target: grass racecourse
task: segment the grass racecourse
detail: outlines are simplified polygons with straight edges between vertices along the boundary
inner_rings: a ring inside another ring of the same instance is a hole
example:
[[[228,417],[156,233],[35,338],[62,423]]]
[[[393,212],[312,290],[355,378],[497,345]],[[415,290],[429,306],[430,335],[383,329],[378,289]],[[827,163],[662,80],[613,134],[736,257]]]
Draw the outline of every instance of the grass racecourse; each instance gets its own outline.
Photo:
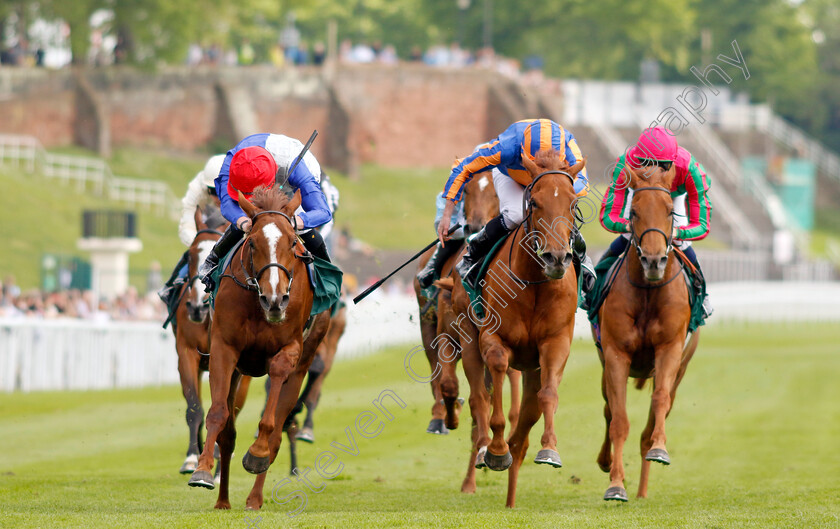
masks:
[[[278,498],[298,487],[306,491],[306,510],[294,519],[285,514],[300,503],[279,504],[271,500],[271,487],[287,476],[288,460],[285,450],[268,473],[266,504],[260,513],[244,512],[244,500],[253,481],[239,463],[254,430],[263,393],[260,383],[252,386],[251,400],[239,419],[240,437],[232,465],[232,511],[213,511],[216,491],[187,488],[187,477],[177,474],[186,446],[185,405],[177,386],[135,390],[0,395],[0,528],[129,527],[205,528],[365,527],[840,527],[840,383],[840,331],[836,325],[802,325],[720,326],[704,330],[699,349],[680,389],[667,428],[671,467],[653,467],[649,499],[620,504],[601,500],[609,481],[594,462],[604,434],[599,383],[600,366],[590,341],[576,341],[559,390],[558,447],[565,466],[559,470],[533,464],[542,423],[532,432],[529,454],[521,472],[517,509],[504,509],[507,473],[480,472],[475,496],[458,492],[467,462],[469,423],[445,437],[425,434],[431,400],[427,385],[413,381],[404,371],[404,359],[412,344],[378,352],[365,358],[338,362],[328,380],[316,420],[316,444],[300,446],[300,465],[312,467],[314,458],[335,442],[348,445],[348,428],[356,444],[356,456],[333,449],[343,467],[339,476],[329,482],[314,476],[315,493],[295,484],[285,487]],[[625,454],[628,493],[635,494],[639,473],[638,439],[647,411],[650,391],[629,390],[631,433]],[[355,430],[356,419],[387,388],[406,403],[405,409],[384,400],[393,417],[374,438],[363,438]]]

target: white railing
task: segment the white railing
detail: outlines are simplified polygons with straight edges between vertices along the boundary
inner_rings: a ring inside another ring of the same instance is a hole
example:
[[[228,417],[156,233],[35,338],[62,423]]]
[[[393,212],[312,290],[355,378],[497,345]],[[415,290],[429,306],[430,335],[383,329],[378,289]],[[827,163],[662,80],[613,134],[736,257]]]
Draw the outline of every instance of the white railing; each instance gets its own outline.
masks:
[[[79,390],[134,387],[178,383],[177,357],[171,329],[163,330],[158,322],[102,323],[73,319],[43,320],[16,318],[0,320],[0,391]],[[339,343],[338,359],[363,356],[389,346],[420,341],[416,300],[411,296],[380,296],[370,296],[362,305],[348,305],[348,321],[345,333]],[[401,356],[394,361],[403,362]]]
[[[89,186],[98,196],[106,196],[110,199],[147,207],[161,213],[177,218],[180,212],[180,202],[165,182],[143,179],[135,179],[115,176],[106,162],[100,159],[82,156],[54,154],[47,152],[36,138],[29,136],[0,134],[0,163],[6,163],[31,173],[39,169],[46,177],[56,179],[66,184],[75,184],[80,193]]]
[[[178,383],[177,358],[171,331],[161,329],[159,323],[98,323],[76,320],[44,320],[0,319],[0,391],[81,390],[133,387]],[[760,322],[840,321],[840,282],[731,282],[710,284],[708,288],[716,312],[708,321],[709,325]],[[337,360],[363,356],[390,346],[405,345],[392,361],[401,363],[412,347],[421,344],[416,301],[412,295],[372,297],[359,305],[349,305],[347,329],[339,344]],[[586,314],[578,310],[575,327],[575,338],[583,340],[591,340]]]

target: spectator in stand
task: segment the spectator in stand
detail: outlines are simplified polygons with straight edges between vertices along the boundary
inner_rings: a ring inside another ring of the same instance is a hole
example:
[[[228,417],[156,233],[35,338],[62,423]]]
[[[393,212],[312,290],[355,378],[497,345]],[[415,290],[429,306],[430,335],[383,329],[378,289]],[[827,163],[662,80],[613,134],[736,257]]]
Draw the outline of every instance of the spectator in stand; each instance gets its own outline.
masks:
[[[315,66],[322,66],[326,59],[326,51],[324,43],[319,41],[313,45],[312,62]]]
[[[394,65],[398,63],[399,59],[396,50],[394,46],[389,44],[385,46],[378,58],[379,62],[385,64]]]
[[[409,62],[423,62],[423,53],[421,48],[415,45],[411,49],[409,56]]]
[[[297,64],[299,59],[298,55],[301,42],[301,35],[295,24],[295,13],[289,12],[286,18],[286,24],[280,34],[279,41],[284,51],[284,55],[287,63],[292,64]]]

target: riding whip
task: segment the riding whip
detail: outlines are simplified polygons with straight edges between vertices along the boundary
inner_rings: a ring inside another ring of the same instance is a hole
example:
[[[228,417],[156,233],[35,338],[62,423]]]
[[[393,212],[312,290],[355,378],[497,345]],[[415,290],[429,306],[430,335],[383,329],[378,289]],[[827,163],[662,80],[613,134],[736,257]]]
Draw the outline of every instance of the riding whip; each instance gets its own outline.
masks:
[[[290,177],[295,169],[311,146],[318,134],[317,128],[315,129],[307,141],[299,155],[295,159],[286,174],[286,178]],[[275,175],[275,185],[277,185],[282,169],[278,168],[277,172]]]
[[[428,250],[437,244],[438,240],[436,240],[427,245],[420,251],[388,275],[380,280],[353,299],[354,304],[356,304],[382,285],[386,281],[406,266],[418,258]],[[447,235],[451,235],[461,227],[460,223],[455,225],[449,229]]]

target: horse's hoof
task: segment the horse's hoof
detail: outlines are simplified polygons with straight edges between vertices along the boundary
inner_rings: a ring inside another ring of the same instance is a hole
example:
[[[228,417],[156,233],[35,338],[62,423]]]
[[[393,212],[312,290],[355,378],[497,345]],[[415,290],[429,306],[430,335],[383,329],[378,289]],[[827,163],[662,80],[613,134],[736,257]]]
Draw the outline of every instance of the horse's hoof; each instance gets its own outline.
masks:
[[[444,423],[444,419],[432,419],[430,422],[426,432],[431,434],[442,435],[447,435],[449,432],[449,430]]]
[[[242,462],[244,469],[248,472],[254,474],[260,474],[265,472],[268,470],[270,463],[269,457],[257,457],[252,455],[249,449],[243,457]]]
[[[198,454],[191,454],[186,457],[179,471],[180,474],[190,474],[194,472],[197,467],[198,463]]]
[[[645,457],[646,460],[660,463],[666,465],[670,465],[670,459],[667,451],[664,449],[655,448],[648,451]]]
[[[484,462],[489,469],[496,471],[503,471],[509,468],[513,461],[512,456],[509,451],[503,455],[495,455],[487,451],[484,456]]]
[[[628,502],[628,496],[626,491],[624,487],[619,486],[615,486],[607,489],[604,495],[604,500],[609,501],[615,501]]]
[[[200,471],[194,471],[188,483],[189,486],[194,487],[201,487],[206,488],[211,490],[215,488],[214,479],[209,471],[198,470]]]
[[[476,469],[483,469],[487,467],[484,457],[487,451],[487,447],[482,447],[477,453],[475,463],[474,465]]]
[[[308,427],[304,427],[296,434],[295,439],[311,444],[314,443],[314,433],[313,429]]]
[[[538,453],[534,460],[535,463],[540,464],[545,464],[550,465],[556,468],[562,468],[562,462],[559,455],[555,450],[549,449],[541,449]]]

